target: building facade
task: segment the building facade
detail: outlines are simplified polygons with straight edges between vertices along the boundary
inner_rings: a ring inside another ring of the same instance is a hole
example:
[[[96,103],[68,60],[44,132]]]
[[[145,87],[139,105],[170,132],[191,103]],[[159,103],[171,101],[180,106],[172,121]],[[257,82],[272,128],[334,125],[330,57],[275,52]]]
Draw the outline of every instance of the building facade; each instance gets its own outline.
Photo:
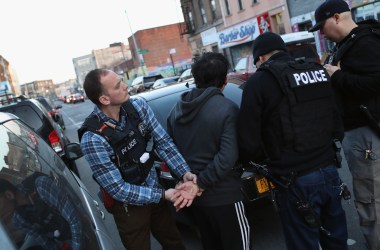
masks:
[[[6,99],[9,97],[17,96],[20,95],[20,86],[17,75],[15,71],[11,66],[10,64],[4,57],[0,55],[0,99]]]
[[[131,78],[142,75],[151,75],[160,73],[164,76],[172,76],[180,73],[190,66],[192,62],[192,52],[186,35],[181,35],[180,28],[183,23],[177,23],[175,24],[168,25],[142,30],[138,31],[128,38],[129,43],[133,60],[134,70],[128,71]]]
[[[95,60],[95,58],[92,54],[88,54],[90,55],[87,55],[75,58],[72,59],[76,76],[76,82],[82,86],[83,86],[84,81],[86,74],[92,70],[97,68]]]
[[[291,32],[290,19],[286,0],[258,1],[260,0],[181,0],[181,4],[185,22],[185,26],[183,33],[188,34],[192,50],[195,56],[207,51],[211,51],[223,53],[229,60],[233,66],[243,57],[251,53],[252,45],[253,40],[260,34],[266,31],[271,31],[280,34]]]
[[[47,98],[53,99],[57,99],[57,95],[55,91],[55,86],[52,80],[38,80],[31,82],[21,85],[21,93],[26,96],[30,98],[35,98],[38,96],[43,96]]]
[[[116,67],[118,74],[123,75],[128,71],[127,64],[126,62],[131,59],[131,52],[128,45],[124,45],[124,44],[120,42],[111,44],[108,48],[93,50],[91,54],[75,58],[72,59],[77,79],[77,83],[81,86],[83,86],[84,80],[88,72],[94,69],[101,68],[112,69],[113,71]]]

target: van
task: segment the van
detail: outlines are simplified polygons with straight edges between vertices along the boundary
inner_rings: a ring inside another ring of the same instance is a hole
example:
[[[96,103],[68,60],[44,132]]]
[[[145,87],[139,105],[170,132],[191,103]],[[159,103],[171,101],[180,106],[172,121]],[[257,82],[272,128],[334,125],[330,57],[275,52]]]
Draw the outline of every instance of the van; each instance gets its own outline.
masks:
[[[320,58],[317,52],[316,44],[315,39],[313,33],[306,31],[297,32],[281,35],[291,56],[297,60],[314,61],[320,63]]]
[[[285,43],[287,48],[290,55],[297,60],[314,61],[320,63],[320,60],[315,43],[315,39],[313,33],[306,31],[297,32],[285,34],[281,36]],[[238,80],[247,81],[250,76],[256,71],[256,66],[254,65],[252,53],[243,57],[236,63],[235,67],[227,76],[229,82],[235,82]]]

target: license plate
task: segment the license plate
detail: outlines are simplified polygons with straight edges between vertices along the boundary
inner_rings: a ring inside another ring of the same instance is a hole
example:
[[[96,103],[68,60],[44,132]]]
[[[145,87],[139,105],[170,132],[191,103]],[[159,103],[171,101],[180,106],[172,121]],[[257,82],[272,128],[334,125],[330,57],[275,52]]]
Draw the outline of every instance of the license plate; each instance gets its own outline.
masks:
[[[264,177],[260,178],[257,178],[256,180],[256,184],[258,192],[261,194],[269,191],[268,182],[266,178]],[[270,182],[271,188],[274,188],[275,187],[272,182]]]

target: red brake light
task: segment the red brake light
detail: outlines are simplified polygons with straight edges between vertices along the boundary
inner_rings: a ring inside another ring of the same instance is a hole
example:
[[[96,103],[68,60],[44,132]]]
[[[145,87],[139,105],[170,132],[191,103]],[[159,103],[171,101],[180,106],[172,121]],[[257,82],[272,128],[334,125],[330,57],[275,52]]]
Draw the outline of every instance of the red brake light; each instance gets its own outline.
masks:
[[[52,147],[57,153],[63,151],[62,146],[60,142],[60,138],[59,138],[57,133],[54,129],[49,135],[48,137],[51,145]]]

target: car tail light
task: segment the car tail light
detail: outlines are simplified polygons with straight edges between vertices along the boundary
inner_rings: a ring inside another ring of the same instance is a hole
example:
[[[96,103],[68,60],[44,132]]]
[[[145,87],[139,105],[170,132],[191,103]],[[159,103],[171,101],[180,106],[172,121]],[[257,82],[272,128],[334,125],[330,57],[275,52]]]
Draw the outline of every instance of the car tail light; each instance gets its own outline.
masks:
[[[161,171],[164,172],[170,172],[170,170],[164,161],[162,161],[161,166]]]
[[[54,129],[49,135],[48,137],[52,148],[56,151],[55,152],[59,153],[59,152],[63,151],[61,143],[57,133]]]

